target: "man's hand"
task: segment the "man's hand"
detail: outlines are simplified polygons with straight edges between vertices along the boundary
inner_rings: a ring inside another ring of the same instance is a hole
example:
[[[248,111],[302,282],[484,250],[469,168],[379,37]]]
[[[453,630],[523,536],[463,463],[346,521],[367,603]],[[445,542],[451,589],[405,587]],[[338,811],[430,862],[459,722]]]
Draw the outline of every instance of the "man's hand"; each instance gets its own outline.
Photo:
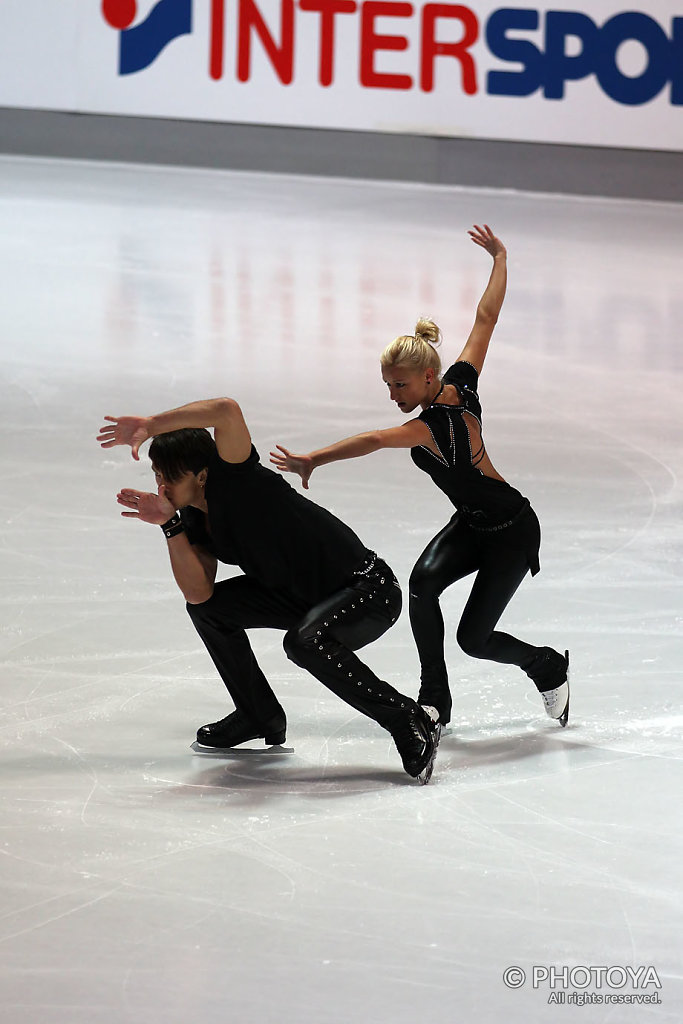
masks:
[[[278,452],[270,452],[270,461],[276,468],[282,472],[290,472],[298,474],[301,477],[304,489],[309,489],[309,480],[314,468],[313,461],[310,455],[295,455],[282,446],[276,445]]]
[[[175,514],[176,510],[166,496],[164,485],[160,485],[157,494],[130,489],[122,489],[117,495],[117,502],[129,510],[121,513],[123,517],[135,518],[143,522],[158,525],[163,525]]]
[[[139,448],[151,435],[148,429],[148,417],[120,417],[104,416],[106,422],[101,428],[97,439],[102,448],[109,448],[118,445],[130,445],[132,457],[139,462]]]

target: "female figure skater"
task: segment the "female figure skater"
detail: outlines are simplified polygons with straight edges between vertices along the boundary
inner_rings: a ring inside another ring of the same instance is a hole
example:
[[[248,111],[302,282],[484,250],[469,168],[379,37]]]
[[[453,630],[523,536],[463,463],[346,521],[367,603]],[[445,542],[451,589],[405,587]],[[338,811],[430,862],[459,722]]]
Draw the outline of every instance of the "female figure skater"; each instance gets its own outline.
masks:
[[[409,588],[410,620],[421,664],[421,682],[418,704],[436,707],[442,726],[450,721],[451,701],[444,652],[444,626],[438,596],[456,580],[477,573],[458,627],[457,640],[464,652],[474,657],[521,667],[537,687],[548,715],[565,726],[569,715],[568,652],[562,655],[550,647],[535,647],[495,628],[506,607],[528,571],[539,573],[540,525],[528,500],[495,470],[484,445],[477,384],[507,288],[506,249],[489,227],[474,226],[469,237],[494,258],[490,279],[477,308],[475,322],[461,355],[441,378],[441,362],[435,347],[441,342],[439,327],[430,319],[419,319],[414,336],[399,336],[381,354],[382,377],[399,409],[406,415],[421,407],[421,413],[402,426],[359,434],[305,455],[296,455],[279,445],[270,460],[279,470],[299,473],[306,489],[313,469],[331,462],[366,455],[383,448],[410,448],[412,459],[448,497],[458,511],[426,547],[412,570]]]

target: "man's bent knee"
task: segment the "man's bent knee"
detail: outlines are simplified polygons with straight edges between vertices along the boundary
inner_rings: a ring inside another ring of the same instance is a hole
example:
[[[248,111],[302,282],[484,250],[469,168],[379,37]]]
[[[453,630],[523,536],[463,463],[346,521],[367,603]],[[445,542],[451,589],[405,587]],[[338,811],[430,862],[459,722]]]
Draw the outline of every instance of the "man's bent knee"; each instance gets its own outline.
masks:
[[[240,624],[230,620],[229,610],[217,602],[213,594],[208,600],[197,604],[186,602],[186,610],[196,628],[205,627],[211,627],[225,633],[235,632],[243,628]]]
[[[305,659],[307,654],[312,650],[312,645],[305,631],[298,628],[293,628],[286,633],[283,639],[283,649],[288,659],[297,665],[301,665]]]
[[[197,604],[186,602],[186,610],[193,622],[198,622],[203,621],[206,617],[206,606],[208,602],[204,602],[200,604]]]

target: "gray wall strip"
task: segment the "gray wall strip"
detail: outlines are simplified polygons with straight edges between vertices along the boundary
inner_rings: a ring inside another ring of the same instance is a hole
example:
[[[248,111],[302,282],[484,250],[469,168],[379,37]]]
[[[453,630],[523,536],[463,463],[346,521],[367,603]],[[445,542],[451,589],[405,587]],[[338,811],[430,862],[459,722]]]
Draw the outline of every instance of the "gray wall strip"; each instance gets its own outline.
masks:
[[[203,122],[41,111],[0,107],[0,151],[5,154],[136,162],[167,165],[361,178],[667,201],[683,201],[683,153],[391,134]]]

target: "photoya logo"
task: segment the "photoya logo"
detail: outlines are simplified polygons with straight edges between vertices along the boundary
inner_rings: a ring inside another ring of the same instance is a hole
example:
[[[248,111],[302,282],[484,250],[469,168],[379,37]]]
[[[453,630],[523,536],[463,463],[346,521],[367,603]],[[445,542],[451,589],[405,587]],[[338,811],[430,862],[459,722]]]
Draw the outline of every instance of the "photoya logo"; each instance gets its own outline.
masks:
[[[216,80],[224,76],[224,46],[226,35],[235,36],[236,78],[244,83],[251,78],[252,47],[257,40],[278,80],[285,86],[293,82],[295,63],[300,74],[306,61],[322,87],[334,85],[339,24],[352,17],[359,29],[353,33],[355,53],[341,54],[346,70],[355,62],[360,86],[372,89],[433,91],[447,61],[456,66],[462,93],[525,97],[540,92],[546,100],[562,100],[571,83],[593,75],[604,93],[615,102],[632,106],[646,104],[667,89],[671,105],[683,105],[683,14],[662,25],[651,15],[632,10],[616,14],[600,24],[584,11],[537,10],[532,8],[502,7],[481,18],[469,6],[453,3],[414,3],[397,0],[205,0],[210,6],[209,75]],[[126,75],[147,69],[173,39],[193,31],[193,0],[160,0],[137,25],[137,0],[102,0],[104,20],[120,32],[119,75]],[[405,53],[391,73],[380,70],[383,52]],[[313,52],[297,53],[298,39],[318,39]],[[479,67],[483,47],[496,66],[482,73]],[[302,32],[304,19],[317,19],[316,31]]]

